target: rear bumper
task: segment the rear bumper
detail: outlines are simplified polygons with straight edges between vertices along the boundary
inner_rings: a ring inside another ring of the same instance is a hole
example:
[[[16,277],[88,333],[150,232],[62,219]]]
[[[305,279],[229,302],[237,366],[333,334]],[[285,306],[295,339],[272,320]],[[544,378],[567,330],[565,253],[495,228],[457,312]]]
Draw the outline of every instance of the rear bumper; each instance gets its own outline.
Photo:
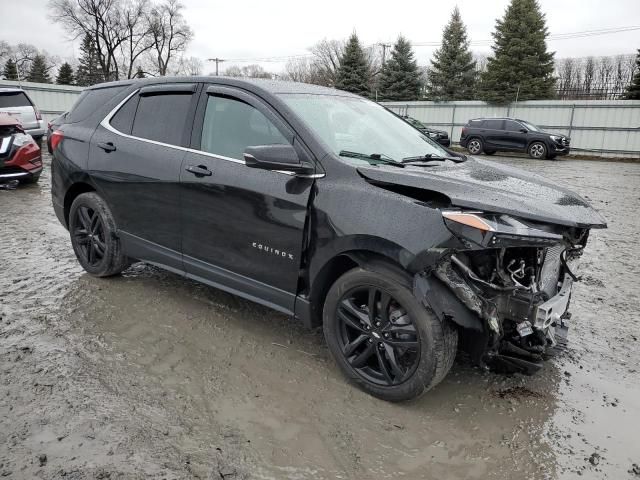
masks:
[[[8,168],[4,168],[0,169],[0,182],[10,180],[29,180],[38,177],[41,173],[44,167],[40,166],[29,170],[20,167]]]
[[[42,138],[45,134],[45,129],[43,128],[35,128],[33,129],[29,129],[25,130],[25,133],[27,133],[33,137],[35,139]]]

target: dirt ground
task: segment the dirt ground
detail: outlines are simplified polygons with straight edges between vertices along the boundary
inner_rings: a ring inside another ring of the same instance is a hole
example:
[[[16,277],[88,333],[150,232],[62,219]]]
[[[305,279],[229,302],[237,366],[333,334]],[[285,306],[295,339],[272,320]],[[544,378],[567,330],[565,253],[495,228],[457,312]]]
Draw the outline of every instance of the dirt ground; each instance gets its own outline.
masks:
[[[483,372],[459,358],[444,383],[417,401],[394,405],[371,398],[346,383],[328,354],[320,331],[309,331],[278,313],[144,264],[135,264],[121,277],[97,280],[84,273],[75,260],[66,231],[59,225],[51,206],[48,170],[38,184],[0,193],[0,476],[12,479],[50,478],[81,479],[159,478],[244,479],[503,479],[640,478],[640,297],[638,293],[640,274],[640,164],[566,160],[552,162],[494,158],[552,177],[587,197],[608,219],[609,230],[593,232],[579,273],[585,278],[574,290],[570,347],[534,377],[506,376]]]

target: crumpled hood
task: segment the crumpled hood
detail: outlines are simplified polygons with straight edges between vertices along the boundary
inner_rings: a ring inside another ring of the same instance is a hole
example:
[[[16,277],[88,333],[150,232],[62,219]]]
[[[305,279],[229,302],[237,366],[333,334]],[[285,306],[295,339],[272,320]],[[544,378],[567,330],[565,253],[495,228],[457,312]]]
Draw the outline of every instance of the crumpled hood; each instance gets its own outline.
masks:
[[[357,168],[358,172],[366,178],[373,181],[406,186],[438,192],[450,198],[452,205],[457,207],[506,214],[530,220],[575,227],[606,228],[606,221],[586,200],[569,190],[559,186],[538,175],[526,171],[496,163],[468,157],[467,161],[450,166],[400,168],[391,166],[365,166]]]

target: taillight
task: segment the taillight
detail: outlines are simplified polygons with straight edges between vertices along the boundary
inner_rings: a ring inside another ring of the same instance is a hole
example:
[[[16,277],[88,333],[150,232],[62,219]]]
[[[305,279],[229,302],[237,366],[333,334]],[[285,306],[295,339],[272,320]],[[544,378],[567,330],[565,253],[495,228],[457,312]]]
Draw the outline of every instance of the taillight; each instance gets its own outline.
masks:
[[[461,135],[463,136],[466,135],[466,127],[463,127],[461,131]]]
[[[42,120],[42,116],[39,110],[35,107],[34,108],[35,112],[36,120],[40,121]]]
[[[55,151],[57,147],[64,137],[64,134],[59,130],[55,130],[57,131],[52,132],[50,140],[51,147],[52,151]]]

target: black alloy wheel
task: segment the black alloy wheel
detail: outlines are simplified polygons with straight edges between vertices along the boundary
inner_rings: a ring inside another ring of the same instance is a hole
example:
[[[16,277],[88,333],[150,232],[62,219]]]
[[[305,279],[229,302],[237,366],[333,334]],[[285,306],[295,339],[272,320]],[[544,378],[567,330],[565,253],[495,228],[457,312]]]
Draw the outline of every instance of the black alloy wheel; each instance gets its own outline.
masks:
[[[339,301],[337,313],[339,324],[339,339],[344,357],[354,370],[365,379],[378,385],[391,386],[399,384],[413,374],[419,362],[420,354],[419,334],[406,310],[387,292],[375,286],[361,286],[346,292]]]
[[[103,260],[106,250],[106,245],[104,229],[104,225],[99,213],[87,206],[83,205],[75,210],[74,228],[73,233],[76,245],[79,247],[79,252],[83,259],[89,266],[94,267],[98,266]]]

